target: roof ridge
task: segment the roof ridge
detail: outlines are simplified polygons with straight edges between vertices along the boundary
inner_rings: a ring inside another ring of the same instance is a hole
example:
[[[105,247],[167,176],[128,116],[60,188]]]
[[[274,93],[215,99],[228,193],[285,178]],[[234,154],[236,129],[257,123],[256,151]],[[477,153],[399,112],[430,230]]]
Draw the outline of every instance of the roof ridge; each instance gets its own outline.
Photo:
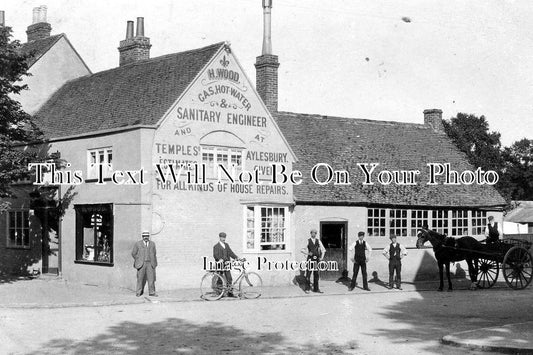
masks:
[[[106,74],[110,72],[118,70],[122,70],[133,67],[138,66],[155,63],[169,58],[178,55],[186,55],[192,53],[200,53],[204,51],[207,51],[215,47],[221,46],[226,44],[227,42],[222,41],[210,45],[195,49],[179,52],[170,53],[155,57],[130,63],[120,66],[103,70],[98,72],[75,79],[73,80],[80,80],[86,78],[96,77],[97,76]]]
[[[277,115],[293,115],[300,116],[308,118],[321,119],[334,119],[354,121],[359,121],[367,123],[380,124],[390,124],[399,125],[414,126],[418,127],[423,128],[425,127],[429,129],[426,125],[422,123],[406,122],[398,121],[380,120],[360,118],[349,117],[341,116],[335,116],[319,114],[301,113],[292,112],[284,111],[279,111],[274,114]]]

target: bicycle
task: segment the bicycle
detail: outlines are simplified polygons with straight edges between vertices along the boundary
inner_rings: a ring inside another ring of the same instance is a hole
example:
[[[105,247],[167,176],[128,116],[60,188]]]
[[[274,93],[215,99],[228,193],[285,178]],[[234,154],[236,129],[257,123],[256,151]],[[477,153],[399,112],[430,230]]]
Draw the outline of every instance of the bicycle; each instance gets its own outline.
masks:
[[[219,272],[221,271],[209,271],[202,277],[201,284],[201,291],[203,300],[213,301],[221,298],[228,293],[233,293],[238,282],[238,294],[239,298],[255,299],[261,296],[263,283],[261,278],[256,272],[247,272],[243,266],[246,259],[241,259],[237,261],[241,267],[241,272],[232,284],[229,285],[224,275]]]

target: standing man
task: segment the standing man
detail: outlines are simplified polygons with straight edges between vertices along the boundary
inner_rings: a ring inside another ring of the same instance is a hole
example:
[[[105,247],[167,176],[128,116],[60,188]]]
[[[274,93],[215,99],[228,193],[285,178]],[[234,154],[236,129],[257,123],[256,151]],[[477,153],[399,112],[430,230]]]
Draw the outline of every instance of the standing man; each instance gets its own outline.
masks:
[[[224,267],[233,259],[238,259],[238,256],[231,250],[230,246],[226,242],[226,232],[219,232],[219,242],[214,245],[213,250],[213,256],[216,261],[222,263]],[[220,273],[223,273],[229,286],[233,285],[232,284],[232,280],[231,271],[229,267]],[[230,297],[234,297],[233,293],[229,291],[228,296]]]
[[[401,291],[401,259],[408,254],[404,246],[397,243],[396,235],[392,234],[390,237],[391,243],[388,248],[384,248],[383,254],[389,261],[389,282],[388,286],[391,290],[393,287],[393,279],[394,271],[396,271],[396,278],[397,288]]]
[[[134,259],[134,266],[137,270],[137,283],[136,296],[138,297],[143,294],[146,281],[148,279],[148,284],[149,296],[157,297],[155,290],[155,283],[156,275],[155,270],[157,266],[156,247],[155,243],[150,240],[150,231],[142,231],[142,240],[136,242],[131,253]]]
[[[494,221],[494,217],[489,215],[488,219],[488,223],[489,222],[485,230],[485,235],[487,244],[488,243],[494,243],[498,242],[500,235],[502,235],[501,230],[497,222]]]
[[[370,258],[371,253],[372,249],[368,243],[364,239],[365,233],[361,231],[358,234],[358,240],[351,245],[349,249],[350,251],[354,251],[354,256],[351,260],[354,262],[353,271],[353,277],[348,291],[352,291],[355,287],[356,283],[356,279],[360,268],[361,268],[363,281],[363,290],[370,291],[367,280],[367,274],[366,265]]]
[[[305,255],[307,255],[307,260],[311,262],[308,263],[308,268],[306,271],[306,283],[307,281],[305,292],[308,293],[311,287],[311,271],[313,274],[313,292],[319,293],[323,293],[319,288],[319,273],[318,264],[323,258],[325,254],[326,250],[321,241],[317,237],[317,230],[313,228],[310,232],[310,237],[308,241],[307,247],[302,248],[301,252]]]

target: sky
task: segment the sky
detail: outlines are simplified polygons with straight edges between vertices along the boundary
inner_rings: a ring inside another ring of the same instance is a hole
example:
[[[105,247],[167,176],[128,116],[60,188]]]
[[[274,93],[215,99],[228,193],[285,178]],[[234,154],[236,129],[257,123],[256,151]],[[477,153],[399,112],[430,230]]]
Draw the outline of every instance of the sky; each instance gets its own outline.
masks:
[[[460,112],[486,116],[492,131],[500,132],[503,145],[508,146],[522,138],[533,139],[533,3],[529,0],[408,0],[374,0],[368,1],[338,0],[320,1],[273,0],[272,19],[272,53],[279,56],[279,111],[286,111],[379,120],[423,123],[423,109],[440,108],[446,120]],[[151,57],[198,48],[221,41],[228,41],[248,77],[255,84],[255,59],[261,54],[263,23],[261,0],[162,0],[152,1],[130,0],[3,0],[0,9],[6,12],[6,25],[14,29],[14,38],[26,42],[26,27],[32,23],[32,7],[43,5],[48,7],[48,21],[52,26],[52,34],[65,33],[93,73],[118,66],[118,44],[125,38],[126,22],[140,16],[145,18],[145,35],[151,39]]]

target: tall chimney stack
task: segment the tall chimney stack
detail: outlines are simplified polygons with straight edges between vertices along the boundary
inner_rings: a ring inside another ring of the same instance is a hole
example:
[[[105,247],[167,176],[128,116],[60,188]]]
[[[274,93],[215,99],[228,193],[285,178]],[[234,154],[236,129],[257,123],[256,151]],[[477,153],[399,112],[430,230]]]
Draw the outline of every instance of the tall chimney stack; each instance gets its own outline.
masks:
[[[134,29],[134,22],[132,21],[127,21],[127,28],[126,35],[126,39],[130,39],[134,37],[133,35]]]
[[[278,66],[279,68],[278,56],[272,54],[271,33],[271,18],[272,0],[262,0],[264,27],[262,51],[262,55],[257,57],[255,65],[256,69],[256,87],[257,91],[270,112],[278,112]]]
[[[137,20],[136,37],[144,37],[144,18],[142,17],[137,17]]]
[[[444,132],[444,126],[442,122],[442,110],[438,109],[427,109],[423,111],[424,117],[424,123],[425,125],[430,127],[435,131],[440,132]]]
[[[0,10],[0,27],[4,27],[5,25],[5,12],[2,10]]]
[[[119,66],[122,66],[131,63],[150,58],[150,50],[151,46],[149,38],[144,36],[144,17],[137,17],[137,29],[135,37],[133,35],[133,21],[127,21],[127,28],[125,40],[120,41],[120,44],[118,48],[119,54]]]
[[[33,8],[33,17],[32,24],[26,28],[27,38],[28,42],[32,41],[46,38],[50,37],[51,29],[51,25],[47,21],[47,7],[44,5],[40,5],[42,6]]]

